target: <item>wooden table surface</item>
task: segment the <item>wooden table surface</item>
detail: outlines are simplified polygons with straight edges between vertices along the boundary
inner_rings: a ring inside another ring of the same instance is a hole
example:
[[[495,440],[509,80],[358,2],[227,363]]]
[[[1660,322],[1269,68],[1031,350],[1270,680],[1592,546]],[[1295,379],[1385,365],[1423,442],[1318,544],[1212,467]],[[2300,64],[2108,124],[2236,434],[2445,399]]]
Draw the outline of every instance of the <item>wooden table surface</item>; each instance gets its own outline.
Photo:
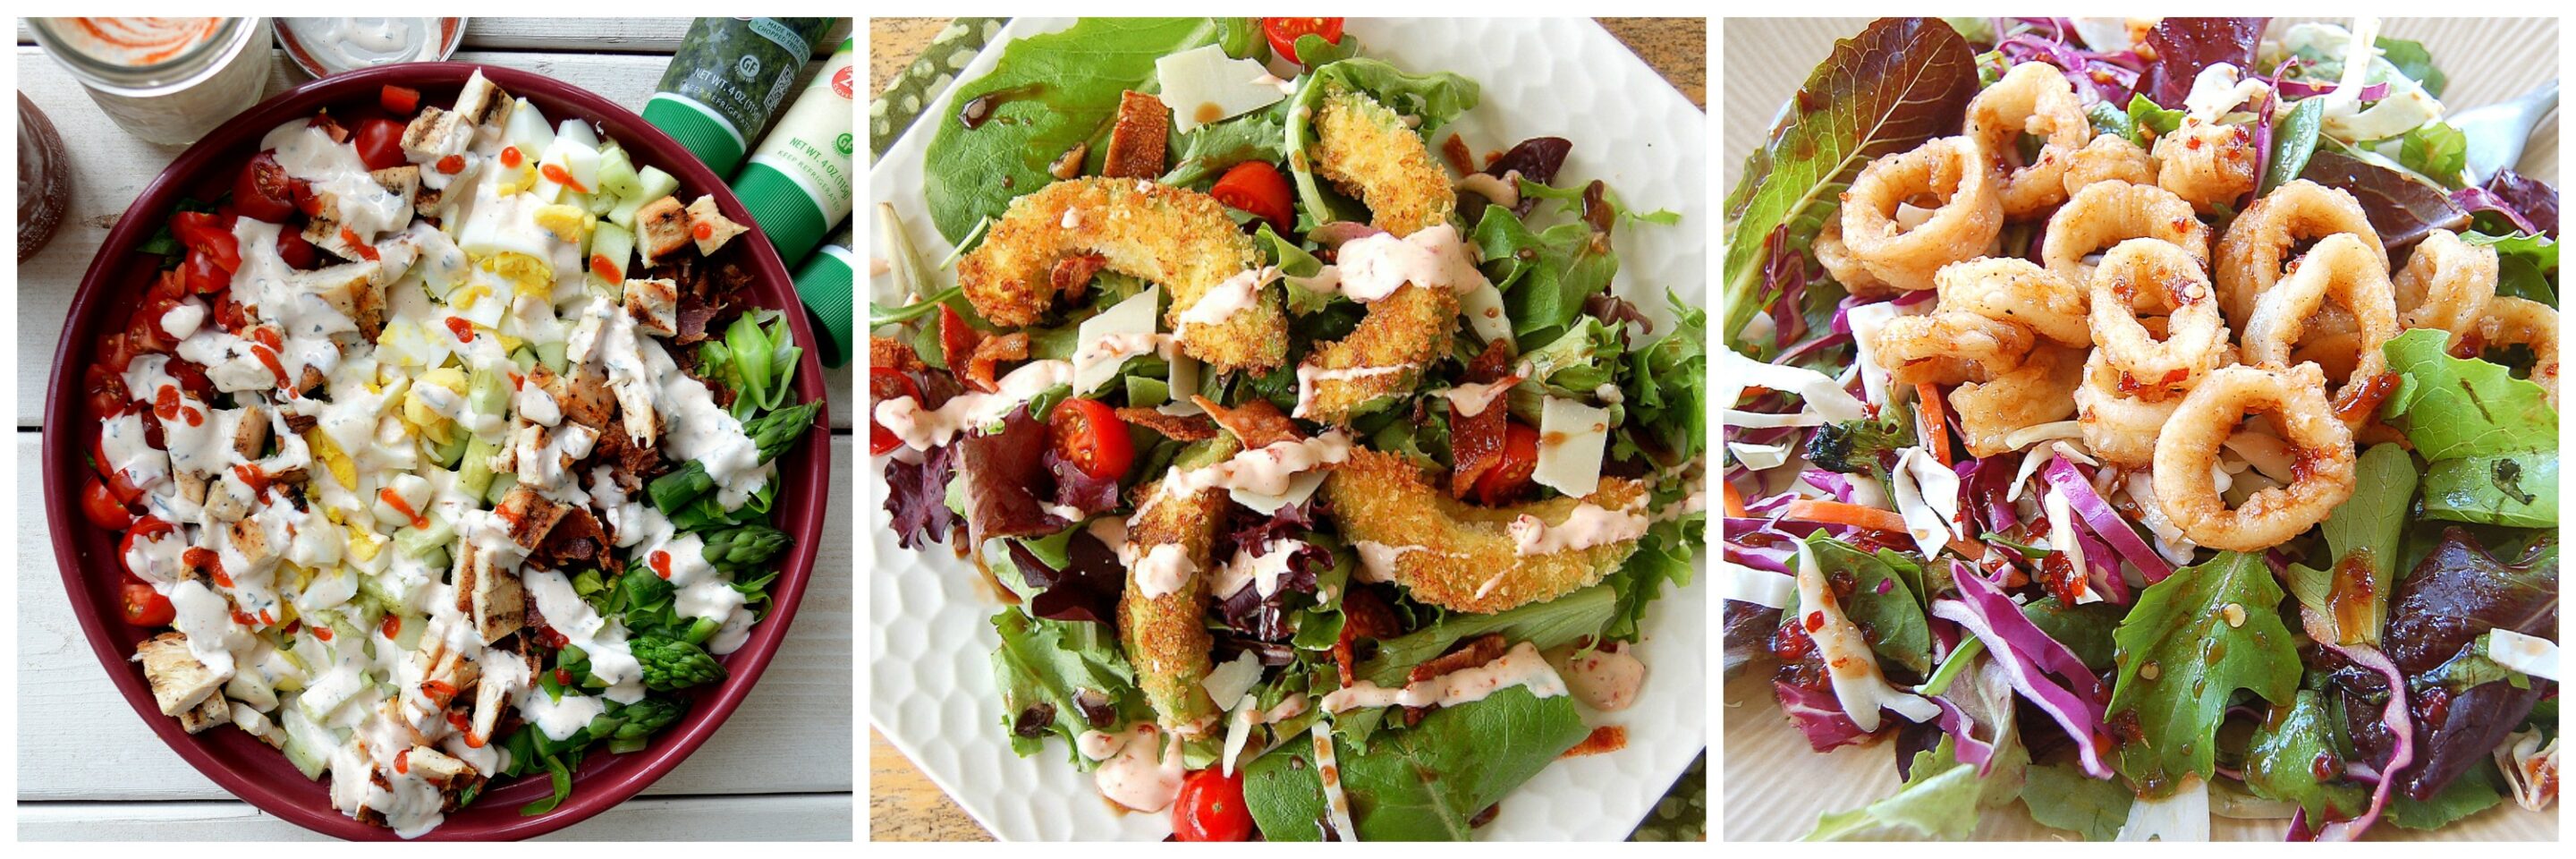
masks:
[[[182,150],[139,142],[115,127],[66,72],[34,45],[20,24],[18,89],[50,117],[69,145],[76,176],[74,198],[62,227],[43,250],[20,266],[17,428],[20,516],[17,813],[20,839],[312,839],[320,837],[234,799],[165,746],[118,693],[91,652],[67,603],[41,514],[40,430],[52,354],[80,278],[106,235],[144,185]],[[548,837],[563,839],[851,839],[855,769],[834,763],[852,759],[853,544],[849,528],[832,527],[818,547],[814,577],[788,638],[752,693],[713,738],[638,798]],[[640,111],[690,19],[475,19],[455,60],[535,70],[588,88]],[[831,400],[834,515],[847,516],[855,451],[850,434],[851,370],[826,371]],[[270,78],[271,95],[308,78],[280,53]],[[851,31],[846,20],[828,37],[823,56]]]
[[[989,834],[873,728],[869,729],[869,838],[878,841],[935,841],[992,840]],[[1603,18],[1595,19],[1698,106],[1705,110],[1707,25],[1704,19],[1672,18]],[[881,92],[947,24],[947,18],[870,18],[871,93]]]

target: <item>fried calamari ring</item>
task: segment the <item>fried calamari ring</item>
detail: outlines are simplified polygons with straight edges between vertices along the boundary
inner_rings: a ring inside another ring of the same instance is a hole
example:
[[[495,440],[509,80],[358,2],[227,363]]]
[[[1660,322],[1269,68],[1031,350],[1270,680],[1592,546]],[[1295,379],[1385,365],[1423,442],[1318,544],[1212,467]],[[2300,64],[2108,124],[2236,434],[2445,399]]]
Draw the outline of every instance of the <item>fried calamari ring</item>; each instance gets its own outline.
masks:
[[[2142,185],[2155,185],[2157,181],[2157,164],[2147,151],[2120,135],[2105,133],[2096,136],[2073,156],[2062,174],[2062,185],[2070,196],[2087,186],[2104,181],[2121,181]]]
[[[2089,346],[2092,342],[2087,321],[2087,293],[2081,286],[2068,283],[2030,261],[2007,257],[1988,257],[1945,265],[1935,276],[1940,309],[1972,313],[1996,320],[2022,324],[2048,339],[2067,346]]]
[[[2110,464],[2128,468],[2146,467],[2153,462],[2157,439],[2183,398],[2178,397],[2152,403],[2121,392],[2118,383],[2119,374],[2098,347],[2085,359],[2081,383],[2071,396],[2082,437],[2091,454]]]
[[[1927,315],[1894,317],[1883,324],[1874,342],[1876,359],[1898,383],[1909,385],[1924,382],[1948,384],[1995,379],[2016,370],[2035,344],[2033,332],[2020,324],[1995,320],[1972,313],[1942,310]]]
[[[1811,247],[1817,261],[1836,282],[1840,283],[1848,294],[1865,299],[1889,298],[1899,295],[1905,291],[1886,283],[1873,274],[1852,254],[1842,240],[1841,217],[1828,217]]]
[[[1881,281],[1903,290],[1933,289],[1933,276],[1942,265],[1983,255],[2000,236],[2003,219],[1999,183],[1976,139],[1962,136],[1931,140],[1908,152],[1882,157],[1865,167],[1842,196],[1842,242],[1867,270]],[[1928,217],[1909,227],[1898,221],[1901,206],[1929,209]]]
[[[1958,414],[1967,447],[1972,455],[1980,458],[2012,451],[2006,439],[2011,433],[2032,426],[2066,419],[2075,409],[2073,397],[2081,382],[2086,350],[2044,342],[2036,344],[2017,369],[1986,382],[1962,382],[1947,398],[1953,411]]]
[[[2450,230],[2436,230],[2425,236],[2392,282],[2401,329],[2436,328],[2462,336],[2478,330],[2488,303],[2495,298],[2495,287],[2499,273],[2499,259],[2494,247],[2468,244]]]
[[[2045,267],[2070,283],[2090,284],[2094,267],[2083,259],[2127,239],[2150,238],[2175,244],[2203,263],[2208,259],[2208,227],[2198,220],[2190,204],[2160,187],[2123,182],[2102,182],[2080,188],[2049,220],[2042,247],[2042,260]]]
[[[2285,276],[2293,247],[2337,233],[2351,233],[2380,253],[2381,268],[2386,269],[2385,249],[2357,200],[2348,192],[2294,179],[2255,201],[2233,221],[2217,245],[2215,277],[2221,307],[2232,327],[2242,331],[2253,314],[2258,297]]]
[[[2219,363],[2229,335],[2215,301],[2214,292],[2197,261],[2177,245],[2150,239],[2129,239],[2105,254],[2090,285],[2089,331],[2101,354],[2119,378],[2118,389],[2150,402],[2168,400],[2188,390]],[[2141,305],[2165,312],[2162,338],[2151,335],[2138,316]]]
[[[2275,547],[2317,525],[2352,494],[2355,483],[2355,456],[2352,432],[2336,417],[2324,393],[2322,372],[2310,364],[2287,370],[2241,366],[2217,369],[2184,398],[2156,442],[2153,476],[2162,508],[2194,543],[2224,550],[2255,552]],[[2231,511],[2216,488],[2212,472],[2222,446],[2249,412],[2269,413],[2293,452],[2295,480],[2290,485],[2260,489]]]
[[[2533,351],[2535,360],[2527,378],[2546,392],[2553,407],[2557,404],[2558,356],[2558,312],[2545,303],[2508,296],[2497,296],[2489,303],[2479,328],[2481,338],[2487,346],[2518,344],[2526,345]]]
[[[2092,134],[2091,122],[2062,71],[2042,61],[2016,63],[1993,85],[1980,92],[1968,106],[1965,134],[1978,140],[1986,155],[2004,171],[1999,191],[2005,216],[2016,218],[2035,214],[2064,201],[2069,193],[2063,179],[2064,172]],[[2024,133],[2042,139],[2036,160],[2019,165],[2019,138]]]
[[[2244,332],[2241,346],[2247,363],[2286,367],[2295,362],[2291,354],[2330,300],[2355,323],[2354,363],[2341,389],[2367,383],[2388,369],[2382,346],[2398,334],[2392,290],[2378,251],[2349,233],[2335,233],[2324,238],[2302,258],[2295,271],[2262,294]],[[2355,425],[2370,418],[2367,413],[2359,415]]]
[[[2255,188],[2257,166],[2263,154],[2255,149],[2252,133],[2244,126],[2204,122],[2188,116],[2174,132],[2159,136],[2153,143],[2153,156],[2158,163],[2157,184],[2207,213],[2220,204],[2231,205]]]

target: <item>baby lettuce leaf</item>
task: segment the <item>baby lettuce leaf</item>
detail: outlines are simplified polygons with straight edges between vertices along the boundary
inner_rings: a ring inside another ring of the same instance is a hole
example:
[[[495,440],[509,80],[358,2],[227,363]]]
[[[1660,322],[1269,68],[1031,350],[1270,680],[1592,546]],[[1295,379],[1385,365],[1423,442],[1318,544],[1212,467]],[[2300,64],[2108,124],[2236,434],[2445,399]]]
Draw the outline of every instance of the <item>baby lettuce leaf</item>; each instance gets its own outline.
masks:
[[[2505,367],[2481,360],[2453,358],[2447,353],[2449,334],[2438,330],[2416,329],[2391,340],[2384,347],[2391,370],[2404,378],[2381,413],[2406,434],[2417,454],[2431,461],[2522,451],[2554,450],[2557,443],[2557,415],[2536,383],[2513,378]]]
[[[1998,738],[1990,773],[1981,778],[1977,767],[1959,762],[1955,738],[1944,735],[1936,747],[1914,753],[1904,782],[1896,794],[1859,809],[1821,815],[1816,828],[1801,838],[1806,841],[1937,840],[1963,841],[1972,837],[1984,809],[2006,806],[2022,792],[2030,755],[2013,734]]]
[[[1084,18],[1068,30],[1019,38],[1005,46],[999,63],[985,76],[958,85],[950,114],[931,117],[938,125],[924,159],[925,193],[935,226],[953,243],[962,243],[982,218],[1000,218],[1012,198],[1041,189],[1054,180],[1047,168],[1077,144],[1089,144],[1087,169],[1096,171],[1105,156],[1107,138],[1123,90],[1156,91],[1155,62],[1160,57],[1219,41],[1225,28],[1209,18]],[[969,129],[955,112],[986,94],[998,100],[981,126]]]
[[[2390,607],[2386,654],[2414,686],[2490,631],[2501,627],[2529,635],[2552,636],[2557,628],[2558,580],[2555,540],[2545,538],[2526,556],[2509,562],[2491,555],[2465,528],[2446,528],[2440,542],[2398,587]],[[2405,795],[2426,801],[2489,756],[2503,737],[2518,728],[2537,701],[2549,695],[2556,685],[2536,680],[2521,688],[2506,680],[2494,680],[2454,695],[2436,723],[2424,709],[2415,711],[2416,763],[2398,774]],[[2332,671],[2346,699],[2344,708],[2351,716],[2347,729],[2369,760],[2382,760],[2388,743],[2376,717],[2385,691],[2373,697],[2375,673]]]
[[[2434,65],[2430,52],[2419,42],[2382,36],[2374,39],[2374,46],[2382,52],[2382,58],[2388,61],[2402,75],[2419,83],[2427,93],[2437,98],[2443,93],[2448,77]]]
[[[2492,246],[2498,253],[2499,269],[2496,291],[2498,295],[2521,298],[2557,306],[2558,247],[2552,239],[2515,232],[2504,235],[2471,232],[2460,235],[2468,244]]]
[[[1359,841],[1464,841],[1473,837],[1473,820],[1589,734],[1570,696],[1536,698],[1525,688],[1512,686],[1474,703],[1434,710],[1411,728],[1395,731],[1365,751],[1337,740],[1335,754]],[[1279,749],[1254,760],[1244,767],[1245,802],[1266,839],[1273,841],[1321,841],[1325,803],[1310,737],[1294,737]]]
[[[1013,750],[1022,757],[1035,753],[1049,734],[1064,738],[1070,758],[1085,770],[1095,765],[1073,749],[1073,740],[1085,730],[1109,730],[1131,722],[1152,719],[1154,714],[1135,685],[1134,669],[1118,651],[1114,629],[1103,624],[1032,619],[1015,608],[1005,608],[991,619],[1001,642],[993,656],[994,677],[1003,694],[1005,730],[1011,731]],[[1100,724],[1093,724],[1085,712],[1108,717]]]
[[[2115,644],[2111,634],[2125,613],[2126,608],[2106,601],[2065,607],[2053,596],[2023,605],[2021,613],[2045,634],[2064,645],[2091,670],[2098,672],[2107,670],[2115,664]]]
[[[2445,123],[2433,121],[2414,128],[2401,137],[2398,159],[2402,166],[2428,177],[2457,181],[2465,166],[2467,139],[2463,132]]]
[[[1190,187],[1212,181],[1234,165],[1252,161],[1278,162],[1285,157],[1283,147],[1289,100],[1283,100],[1268,107],[1216,123],[1201,126],[1187,133],[1174,132],[1169,147],[1175,158],[1174,166],[1158,181],[1167,185]]]
[[[2399,545],[2417,484],[2417,466],[2404,449],[2395,443],[2382,443],[2364,450],[2356,465],[2356,492],[2337,508],[2322,526],[2332,562],[2323,570],[2297,564],[2288,566],[2289,589],[2302,606],[2333,629],[2337,644],[2380,645],[2387,601],[2400,559]],[[2323,819],[2347,819],[2344,815]]]
[[[1919,564],[1894,550],[1882,548],[1872,555],[1850,545],[1818,534],[1807,539],[1824,574],[1830,577],[1838,573],[1850,575],[1856,585],[1845,609],[1850,618],[1862,628],[1878,656],[1922,676],[1930,674],[1932,641],[1924,606],[1898,568],[1913,567],[1915,580],[1920,580]]]
[[[2419,800],[2401,793],[2393,796],[2386,810],[2387,819],[2398,827],[2417,830],[2437,829],[2500,804],[2503,797],[2496,784],[2499,777],[2492,765],[2491,757],[2474,763],[2468,772],[2428,799]]]
[[[1749,156],[1725,205],[1728,227],[1722,302],[1724,343],[1736,345],[1746,322],[1780,296],[1761,291],[1771,253],[1804,253],[1827,218],[1838,210],[1840,194],[1869,160],[1910,149],[1924,141],[1958,132],[1966,106],[1978,89],[1975,55],[1965,40],[1948,24],[1937,18],[1882,18],[1851,39],[1837,41],[1833,54],[1812,72],[1762,146]],[[1776,250],[1765,249],[1769,236],[1786,225],[1789,239]]]
[[[2391,249],[2409,245],[2435,229],[2463,230],[2469,222],[2469,214],[2452,201],[2448,190],[2407,170],[2357,156],[2339,145],[2328,146],[2321,143],[2298,176],[2328,187],[2342,189],[2352,194],[2361,205],[2368,220]]]
[[[2250,741],[2244,773],[2245,784],[2254,794],[2269,799],[2299,803],[2310,820],[2349,820],[2361,814],[2371,804],[2368,790],[2340,779],[2341,766],[2324,767],[2335,779],[2321,782],[2316,774],[2321,759],[2339,763],[2341,756],[2335,723],[2320,694],[2302,689],[2285,709],[2276,704],[2273,716],[2258,724]]]
[[[2183,776],[2195,774],[2205,779],[2214,773],[2217,730],[2236,689],[2246,689],[2274,703],[2290,702],[2303,673],[2292,635],[2282,623],[2278,608],[2284,595],[2264,561],[2257,555],[2224,551],[2205,563],[2183,569],[2146,588],[2113,635],[2118,648],[2118,674],[2108,711],[2113,724],[2133,723],[2137,734],[2123,743],[2117,766],[2142,796],[2162,796],[2180,786]]]
[[[2021,797],[2034,821],[2046,826],[2077,833],[2088,841],[2103,842],[2115,840],[2126,819],[2135,796],[2116,781],[2089,778],[2076,766],[2061,763],[2029,766]]]
[[[1503,294],[1506,313],[1513,324],[1516,343],[1525,350],[1554,340],[1581,314],[1584,298],[1608,291],[1619,264],[1604,234],[1579,220],[1558,223],[1543,230],[1533,231],[1507,207],[1488,204],[1470,237],[1477,247],[1484,272]]]
[[[1446,653],[1456,642],[1490,633],[1500,634],[1509,642],[1527,641],[1543,650],[1597,636],[1617,616],[1617,589],[1607,585],[1594,585],[1556,599],[1489,615],[1456,614],[1401,636],[1380,641],[1376,655],[1355,665],[1356,678],[1391,688],[1405,684],[1410,667]],[[1346,712],[1335,718],[1335,735],[1365,749],[1387,711],[1381,708]]]

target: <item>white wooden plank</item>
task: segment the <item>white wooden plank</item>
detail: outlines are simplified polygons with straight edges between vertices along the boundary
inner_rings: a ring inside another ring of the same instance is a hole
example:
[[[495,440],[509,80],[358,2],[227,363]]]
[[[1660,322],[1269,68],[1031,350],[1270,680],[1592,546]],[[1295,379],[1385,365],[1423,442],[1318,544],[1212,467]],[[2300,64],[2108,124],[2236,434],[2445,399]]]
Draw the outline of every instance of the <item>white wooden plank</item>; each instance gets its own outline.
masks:
[[[80,85],[35,47],[19,48],[19,90],[49,116],[68,143],[74,169],[73,198],[61,228],[45,248],[19,266],[20,318],[18,428],[39,426],[55,347],[78,284],[109,231],[146,186],[182,149],[152,145],[124,133],[97,108]],[[668,58],[649,55],[587,55],[510,52],[463,52],[458,60],[529,69],[585,87],[629,108],[640,108],[655,86]],[[851,427],[851,368],[826,371],[826,387],[835,392],[830,407],[832,426]],[[280,58],[267,92],[274,94],[303,79],[302,73]]]
[[[15,451],[21,463],[19,543],[19,690],[18,799],[22,800],[204,800],[230,797],[163,744],[119,694],[87,646],[65,598],[40,503],[42,492],[38,433],[19,432]],[[853,495],[852,467],[859,459],[849,436],[833,436],[834,472],[829,490],[835,501],[819,545],[814,574],[790,634],[752,692],[714,737],[650,789],[647,794],[733,794],[846,791],[852,789],[852,615],[854,555],[851,530],[839,524]]]
[[[775,796],[639,798],[539,839],[572,841],[797,840],[849,841],[853,836],[853,800],[851,794],[793,794]],[[240,802],[178,802],[170,803],[21,803],[16,807],[21,841],[81,840],[324,841],[326,837],[278,819]]]
[[[520,50],[576,52],[674,53],[692,19],[683,17],[611,18],[474,17],[468,20],[462,50]],[[852,34],[851,19],[843,19],[829,31],[817,55],[826,57],[839,42]],[[20,44],[32,44],[33,35],[23,18],[17,22],[17,39]]]

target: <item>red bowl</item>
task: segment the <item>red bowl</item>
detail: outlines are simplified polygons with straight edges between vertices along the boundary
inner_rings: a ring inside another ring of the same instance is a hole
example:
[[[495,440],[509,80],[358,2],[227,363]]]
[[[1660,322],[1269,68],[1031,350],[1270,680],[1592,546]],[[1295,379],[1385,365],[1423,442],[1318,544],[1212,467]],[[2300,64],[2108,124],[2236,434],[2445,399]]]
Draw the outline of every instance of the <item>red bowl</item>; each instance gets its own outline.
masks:
[[[122,622],[118,589],[122,573],[114,536],[88,523],[78,506],[94,419],[87,412],[82,370],[95,363],[95,347],[157,274],[159,258],[135,250],[169,220],[183,196],[211,200],[229,188],[267,130],[328,107],[345,120],[374,115],[382,85],[418,88],[427,104],[448,104],[477,65],[423,62],[359,70],[307,83],[266,101],[227,123],[184,152],[148,186],[117,223],[83,278],[56,352],[45,412],[42,464],[51,539],[70,601],[101,664],[139,715],[172,749],[210,779],[265,811],[315,831],[347,839],[393,839],[392,831],[351,820],[330,805],[326,783],[308,780],[278,751],[233,728],[192,736],[158,710],[139,667],[127,659],[151,632]],[[517,778],[492,786],[471,806],[451,815],[425,839],[511,839],[535,836],[579,822],[640,792],[705,742],[748,693],[784,639],[808,582],[826,513],[829,460],[828,428],[820,424],[778,462],[775,524],[796,539],[771,592],[772,608],[739,650],[723,658],[729,677],[715,688],[698,690],[685,717],[640,753],[590,755],[575,775],[572,797],[548,814],[523,818],[518,807],[552,793],[545,777]],[[713,194],[725,215],[747,225],[755,304],[798,309],[790,275],[760,229],[723,182],[684,148],[631,112],[596,94],[530,71],[481,66],[486,77],[555,118],[584,117],[636,155],[636,164],[659,166],[679,179],[683,195]],[[796,384],[800,397],[815,402],[827,396],[805,313],[788,313],[797,343],[808,344]]]

